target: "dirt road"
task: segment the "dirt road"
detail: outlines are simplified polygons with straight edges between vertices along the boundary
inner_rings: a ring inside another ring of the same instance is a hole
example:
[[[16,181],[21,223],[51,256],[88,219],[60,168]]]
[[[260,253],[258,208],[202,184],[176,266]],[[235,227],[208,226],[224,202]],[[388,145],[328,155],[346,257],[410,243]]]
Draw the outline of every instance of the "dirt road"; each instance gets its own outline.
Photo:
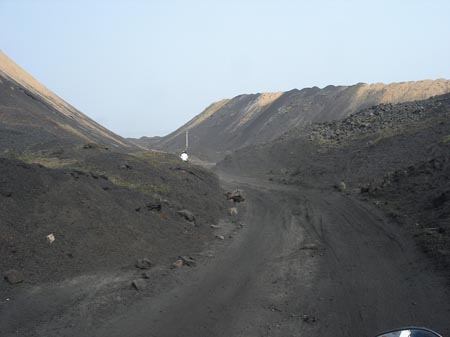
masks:
[[[245,226],[217,256],[207,264],[198,266],[196,273],[191,274],[177,287],[140,303],[95,332],[94,336],[184,336],[372,336],[380,330],[407,325],[423,325],[431,327],[446,335],[450,335],[450,296],[443,279],[433,274],[425,259],[416,249],[411,239],[403,236],[400,230],[384,221],[374,210],[342,194],[309,190],[300,190],[250,179],[238,179],[222,175],[227,184],[245,188],[248,196]]]
[[[222,174],[222,180],[228,189],[238,186],[246,190],[245,212],[242,221],[244,226],[231,237],[215,243],[196,267],[179,270],[162,269],[162,275],[178,275],[166,284],[167,277],[155,278],[152,293],[139,297],[140,293],[130,290],[126,294],[136,294],[130,306],[104,301],[110,297],[101,297],[99,287],[89,290],[89,296],[81,294],[82,289],[90,289],[91,281],[70,282],[70,286],[49,287],[45,293],[36,292],[17,300],[7,313],[0,314],[5,327],[15,325],[18,331],[30,323],[37,325],[32,336],[158,337],[245,336],[371,337],[381,330],[408,325],[423,325],[433,328],[445,335],[450,335],[450,295],[444,279],[433,273],[426,258],[415,248],[412,238],[403,235],[400,228],[385,221],[376,210],[345,195],[330,191],[307,190],[246,178],[233,177]],[[103,302],[103,315],[93,316],[93,303]],[[40,316],[34,308],[48,307],[47,317]],[[111,284],[125,284],[121,278],[112,278]],[[21,336],[20,333],[6,333],[5,336]],[[77,304],[75,298],[82,298]]]

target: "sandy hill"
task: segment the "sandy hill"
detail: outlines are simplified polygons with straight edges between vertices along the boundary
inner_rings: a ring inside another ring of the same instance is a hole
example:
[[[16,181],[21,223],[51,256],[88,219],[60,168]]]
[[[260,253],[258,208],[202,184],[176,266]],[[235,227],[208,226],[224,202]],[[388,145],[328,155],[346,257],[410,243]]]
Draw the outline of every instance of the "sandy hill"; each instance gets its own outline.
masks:
[[[19,151],[28,150],[35,150],[63,145],[88,143],[92,142],[100,143],[113,149],[122,149],[134,147],[129,142],[98,124],[56,95],[48,89],[13,61],[0,50],[0,150],[3,152],[11,150]]]
[[[450,81],[442,79],[411,82],[406,82],[387,84],[367,84],[361,83],[350,86],[328,86],[322,89],[316,87],[299,90],[295,89],[287,92],[249,94],[238,96],[232,99],[226,99],[212,104],[196,117],[172,133],[160,139],[148,138],[144,137],[139,140],[132,140],[137,144],[169,151],[180,151],[185,145],[184,131],[188,129],[190,133],[190,149],[191,153],[203,158],[215,161],[223,157],[224,153],[253,144],[261,143],[275,139],[291,128],[308,124],[312,122],[321,122],[343,118],[359,110],[381,103],[396,103],[419,100],[450,92]]]

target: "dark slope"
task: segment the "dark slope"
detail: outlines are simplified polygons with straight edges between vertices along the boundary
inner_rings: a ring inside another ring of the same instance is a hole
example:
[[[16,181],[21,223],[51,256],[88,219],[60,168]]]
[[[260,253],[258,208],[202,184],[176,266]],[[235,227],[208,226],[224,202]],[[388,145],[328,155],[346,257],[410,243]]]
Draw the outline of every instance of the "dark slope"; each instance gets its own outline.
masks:
[[[88,149],[83,160],[72,163],[70,169],[49,169],[38,164],[29,164],[19,161],[0,158],[0,234],[0,269],[3,273],[12,268],[24,273],[27,284],[64,279],[85,273],[112,270],[123,267],[132,269],[137,258],[148,257],[158,264],[171,264],[178,255],[188,253],[202,245],[204,241],[211,237],[209,225],[216,222],[221,213],[223,196],[218,185],[218,179],[201,168],[184,165],[170,155],[162,154],[143,154],[133,155],[114,154],[94,149]],[[182,209],[190,209],[196,216],[195,226],[176,213]],[[56,241],[50,245],[45,237],[51,233],[55,235]],[[59,162],[65,162],[55,157],[46,161],[54,166]],[[6,284],[2,282],[2,290],[8,290]]]
[[[100,143],[111,148],[123,151],[137,148],[133,144],[103,127],[67,103],[50,91],[0,51],[0,152],[11,151],[37,150],[60,146],[70,146],[93,142]]]
[[[146,256],[158,263],[168,263],[178,256],[202,245],[207,238],[211,239],[209,224],[217,222],[224,202],[223,192],[215,175],[199,167],[183,163],[174,155],[149,151],[137,152],[137,147],[92,121],[49,91],[5,56],[0,54],[0,252],[0,270],[3,276],[10,269],[19,270],[25,277],[25,285],[67,279],[87,273],[115,270],[122,267],[134,268],[134,260]],[[189,209],[196,217],[195,224],[187,221],[176,212]],[[19,293],[22,288],[14,288],[2,281],[0,285],[0,293],[4,295],[16,289]],[[52,232],[57,240],[49,245],[45,237]]]
[[[229,100],[224,100],[214,103],[193,119],[174,132],[158,140],[151,138],[143,138],[134,141],[139,145],[175,152],[182,150],[185,145],[184,132],[189,128],[190,140],[190,152],[198,157],[215,161],[222,158],[226,152],[247,146],[273,140],[292,128],[304,125],[313,122],[320,122],[339,119],[357,111],[381,103],[394,103],[424,99],[436,95],[450,92],[450,82],[446,80],[427,81],[393,83],[388,85],[380,84],[358,84],[351,86],[328,86],[322,89],[316,87],[299,90],[295,89],[287,92],[241,95]]]
[[[442,95],[423,101],[407,103],[380,105],[363,110],[342,120],[312,125],[292,130],[274,141],[263,145],[244,148],[227,157],[219,166],[230,171],[249,172],[262,175],[269,179],[302,186],[311,186],[328,189],[343,180],[348,190],[374,202],[413,233],[422,247],[431,255],[435,257],[440,269],[450,270],[450,197],[450,167],[449,163],[450,143],[450,95]]]

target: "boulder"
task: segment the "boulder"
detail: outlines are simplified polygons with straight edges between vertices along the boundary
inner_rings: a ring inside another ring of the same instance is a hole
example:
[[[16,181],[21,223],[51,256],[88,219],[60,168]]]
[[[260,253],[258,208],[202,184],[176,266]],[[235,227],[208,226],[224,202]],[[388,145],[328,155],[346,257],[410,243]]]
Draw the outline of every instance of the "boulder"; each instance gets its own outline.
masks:
[[[137,260],[135,266],[140,269],[150,269],[152,266],[152,264],[150,260],[146,258],[142,258]]]
[[[16,270],[9,270],[4,274],[4,278],[8,283],[12,284],[16,284],[20,283],[24,281],[24,278],[22,273]]]
[[[177,213],[188,221],[193,222],[195,221],[195,217],[193,213],[190,211],[186,209],[184,209],[177,212]]]
[[[146,283],[144,279],[137,279],[132,281],[131,285],[135,290],[140,291],[144,290],[146,286]]]
[[[241,202],[245,201],[245,196],[243,191],[239,189],[236,189],[235,191],[225,193],[228,200],[232,200],[235,202]]]

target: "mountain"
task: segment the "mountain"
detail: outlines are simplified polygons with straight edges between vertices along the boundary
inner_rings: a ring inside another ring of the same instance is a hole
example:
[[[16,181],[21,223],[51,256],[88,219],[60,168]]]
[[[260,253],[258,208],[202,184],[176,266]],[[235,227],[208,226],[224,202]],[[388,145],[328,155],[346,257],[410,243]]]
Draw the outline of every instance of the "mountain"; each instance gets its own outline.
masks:
[[[45,149],[52,147],[91,143],[99,143],[112,149],[124,150],[136,148],[136,146],[100,125],[57,96],[19,66],[0,50],[0,152]]]
[[[328,121],[343,118],[359,110],[381,103],[396,103],[419,100],[450,92],[450,81],[442,79],[413,82],[406,82],[394,83],[386,85],[381,83],[373,84],[360,83],[352,86],[328,86],[322,89],[316,87],[299,90],[295,89],[287,92],[249,94],[238,96],[232,99],[225,99],[212,104],[196,117],[172,133],[160,139],[148,138],[143,137],[139,140],[133,140],[136,144],[172,152],[181,151],[185,145],[185,130],[189,130],[189,138],[190,153],[202,158],[215,161],[222,158],[227,152],[250,145],[269,141],[278,137],[291,128],[306,125],[310,123]]]

